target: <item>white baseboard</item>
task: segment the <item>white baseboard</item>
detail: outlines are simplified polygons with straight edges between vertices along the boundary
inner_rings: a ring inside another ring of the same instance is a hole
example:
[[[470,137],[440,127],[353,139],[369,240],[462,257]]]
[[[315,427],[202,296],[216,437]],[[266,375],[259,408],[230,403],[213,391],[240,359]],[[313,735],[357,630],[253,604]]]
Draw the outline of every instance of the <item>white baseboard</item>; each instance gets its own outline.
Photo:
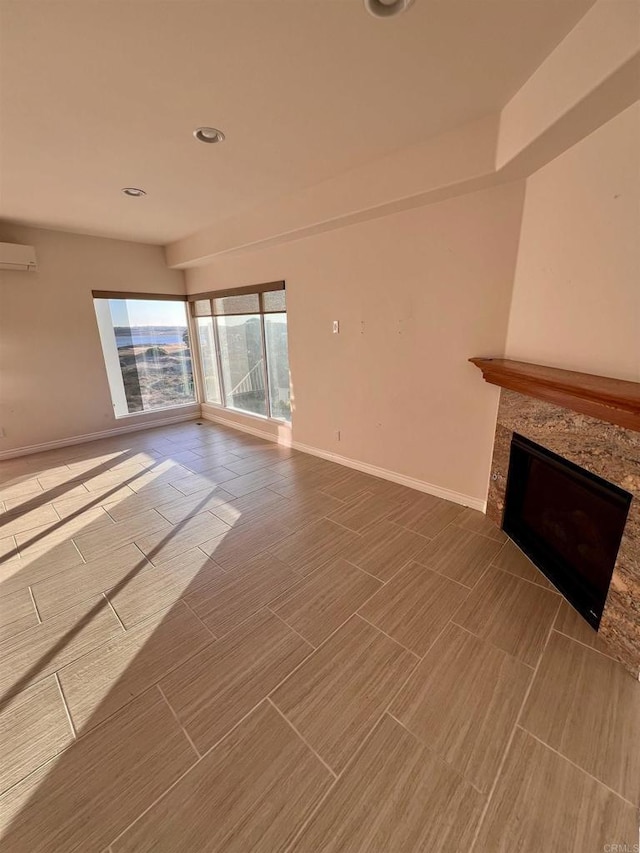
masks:
[[[198,411],[191,410],[182,414],[152,421],[148,421],[105,430],[23,447],[0,452],[0,460],[6,460],[49,450],[61,448],[76,444],[85,443],[122,434],[194,420],[199,420],[201,416]]]
[[[486,512],[486,500],[473,497],[383,468],[293,441],[291,446],[295,449],[359,471],[383,479],[471,508]]]
[[[220,416],[214,415],[203,408],[202,418],[213,422],[220,423],[267,440],[278,443],[317,457],[414,489],[418,491],[436,496],[463,506],[486,512],[486,501],[389,470],[298,442],[289,440],[280,440],[278,436],[255,427],[235,422]]]
[[[260,438],[287,446],[291,446],[290,435],[290,429],[286,440],[277,435],[254,426],[219,415],[213,413],[203,405],[202,409],[201,418],[202,419],[221,424],[255,436]],[[256,423],[261,423],[262,419],[256,418]],[[273,423],[273,421],[264,421],[264,423]]]

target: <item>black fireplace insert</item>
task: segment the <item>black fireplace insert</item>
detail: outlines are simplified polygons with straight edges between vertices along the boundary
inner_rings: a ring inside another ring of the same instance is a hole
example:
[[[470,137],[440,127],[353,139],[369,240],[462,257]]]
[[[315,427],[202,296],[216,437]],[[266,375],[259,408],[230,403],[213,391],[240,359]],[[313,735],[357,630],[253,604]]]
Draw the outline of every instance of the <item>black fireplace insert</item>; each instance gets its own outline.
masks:
[[[632,498],[631,494],[514,432],[512,440],[506,494],[503,529],[593,627],[598,629]]]

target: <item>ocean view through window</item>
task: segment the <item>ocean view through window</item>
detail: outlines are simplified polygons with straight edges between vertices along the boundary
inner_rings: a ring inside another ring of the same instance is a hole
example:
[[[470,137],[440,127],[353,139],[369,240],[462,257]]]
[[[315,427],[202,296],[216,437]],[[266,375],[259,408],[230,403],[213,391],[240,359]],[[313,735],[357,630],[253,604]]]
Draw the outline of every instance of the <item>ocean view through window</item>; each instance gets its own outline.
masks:
[[[115,413],[119,417],[138,412],[152,411],[196,402],[196,398],[186,306],[184,300],[128,298],[95,298],[94,303],[109,385]]]

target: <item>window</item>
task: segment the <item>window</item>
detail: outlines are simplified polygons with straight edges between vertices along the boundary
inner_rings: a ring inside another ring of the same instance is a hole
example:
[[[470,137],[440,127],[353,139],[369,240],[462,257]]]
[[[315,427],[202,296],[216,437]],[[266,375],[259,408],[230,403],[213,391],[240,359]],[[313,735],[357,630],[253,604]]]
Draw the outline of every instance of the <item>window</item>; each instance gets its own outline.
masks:
[[[287,327],[287,317],[286,313],[265,314],[264,319],[265,336],[269,385],[269,394],[272,417],[290,420],[290,388],[288,354]]]
[[[151,411],[196,402],[186,306],[183,300],[144,298],[109,298],[94,294],[94,304],[115,414],[120,417],[136,412]],[[211,394],[215,393],[213,384]]]
[[[222,402],[218,373],[216,348],[213,319],[212,317],[200,317],[196,319],[197,325],[204,390],[204,397],[207,401],[219,404]]]
[[[205,400],[235,410],[288,421],[291,417],[286,308],[284,283],[277,283],[272,285],[197,295],[192,298],[191,305],[198,331]]]
[[[245,316],[225,316],[216,318],[218,329],[223,384],[227,407],[267,416],[266,389],[264,370],[263,339],[260,314]]]

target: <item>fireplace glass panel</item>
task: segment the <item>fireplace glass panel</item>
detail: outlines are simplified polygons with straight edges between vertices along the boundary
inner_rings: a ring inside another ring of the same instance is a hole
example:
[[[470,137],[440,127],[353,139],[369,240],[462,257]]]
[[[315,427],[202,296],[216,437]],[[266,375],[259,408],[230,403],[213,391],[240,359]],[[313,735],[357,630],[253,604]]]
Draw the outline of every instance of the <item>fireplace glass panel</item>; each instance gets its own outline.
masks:
[[[511,449],[503,528],[594,628],[598,627],[604,606],[631,500],[630,494],[521,436],[514,434]]]

